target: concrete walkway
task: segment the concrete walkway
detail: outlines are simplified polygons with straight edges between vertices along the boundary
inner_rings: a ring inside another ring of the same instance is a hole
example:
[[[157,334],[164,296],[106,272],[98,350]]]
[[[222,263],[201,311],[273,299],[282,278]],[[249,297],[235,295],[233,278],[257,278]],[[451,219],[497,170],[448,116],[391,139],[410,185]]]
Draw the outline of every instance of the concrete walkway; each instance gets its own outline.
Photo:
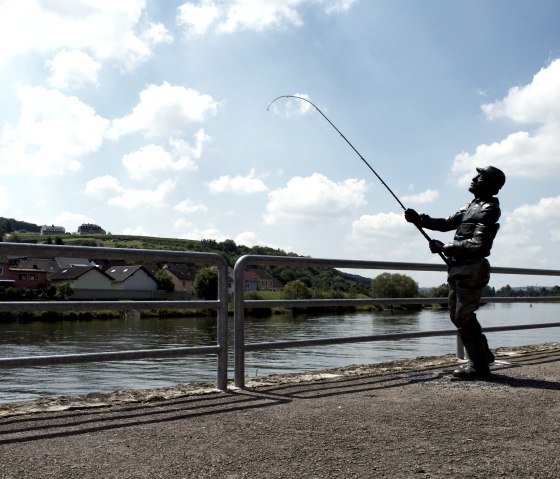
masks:
[[[450,381],[451,364],[380,373],[357,374],[311,382],[275,384],[239,391],[188,396],[172,400],[6,417],[0,420],[0,478],[81,478],[369,478],[557,478],[560,474],[560,347],[556,346],[546,350],[498,357],[503,363],[494,366],[492,380],[476,382]]]

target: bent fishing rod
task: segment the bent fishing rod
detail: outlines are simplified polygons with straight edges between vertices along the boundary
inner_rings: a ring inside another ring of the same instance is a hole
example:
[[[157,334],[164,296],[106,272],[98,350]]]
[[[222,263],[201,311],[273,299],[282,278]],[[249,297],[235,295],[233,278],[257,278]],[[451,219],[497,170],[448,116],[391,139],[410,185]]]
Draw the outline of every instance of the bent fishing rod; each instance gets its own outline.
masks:
[[[307,98],[295,95],[281,95],[272,101],[267,108],[267,112],[269,110],[273,103],[282,98],[292,98],[304,101],[308,103],[316,109],[320,114],[338,133],[371,171],[394,198],[403,210],[407,210],[405,206],[391,189],[365,158],[361,154],[347,138],[315,104]],[[421,226],[415,224],[416,227],[429,243],[432,239],[424,230]],[[446,264],[449,265],[448,259],[440,251],[439,255]]]

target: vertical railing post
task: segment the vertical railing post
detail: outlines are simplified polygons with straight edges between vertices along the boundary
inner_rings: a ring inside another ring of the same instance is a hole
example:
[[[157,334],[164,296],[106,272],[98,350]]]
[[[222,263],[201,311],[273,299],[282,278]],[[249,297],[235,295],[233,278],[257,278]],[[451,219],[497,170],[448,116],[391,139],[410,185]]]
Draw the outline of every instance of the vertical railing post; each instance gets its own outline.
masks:
[[[456,355],[458,359],[465,359],[465,352],[464,345],[461,338],[459,334],[457,334],[456,338]]]
[[[228,356],[228,267],[225,258],[222,264],[217,265],[218,273],[218,299],[220,302],[220,307],[217,311],[217,341],[219,349],[218,355],[217,376],[217,389],[227,391]]]
[[[234,270],[234,359],[234,385],[239,388],[244,388],[245,384],[245,346],[244,323],[244,277],[245,261],[243,256],[235,263]]]

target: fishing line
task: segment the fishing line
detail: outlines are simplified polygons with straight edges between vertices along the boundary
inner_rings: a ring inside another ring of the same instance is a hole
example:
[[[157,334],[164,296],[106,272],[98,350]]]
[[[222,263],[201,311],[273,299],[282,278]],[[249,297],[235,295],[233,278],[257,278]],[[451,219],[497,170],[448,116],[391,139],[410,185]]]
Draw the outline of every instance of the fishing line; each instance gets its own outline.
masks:
[[[281,95],[272,101],[267,108],[268,112],[273,103],[282,98],[292,98],[304,101],[313,106],[320,114],[337,132],[359,157],[362,161],[378,179],[398,203],[403,210],[407,210],[405,206],[391,189],[365,158],[361,154],[339,129],[334,124],[314,103],[307,98],[295,95]],[[420,226],[415,224],[416,227],[428,242],[432,241],[431,237]],[[447,265],[449,264],[448,259],[441,253],[439,255]]]

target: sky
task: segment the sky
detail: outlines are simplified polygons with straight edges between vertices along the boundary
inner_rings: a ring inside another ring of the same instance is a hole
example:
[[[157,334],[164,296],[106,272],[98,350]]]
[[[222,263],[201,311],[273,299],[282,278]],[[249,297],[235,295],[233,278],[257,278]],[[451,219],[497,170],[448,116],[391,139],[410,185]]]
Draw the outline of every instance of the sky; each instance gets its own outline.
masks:
[[[326,115],[365,158],[405,206],[438,217],[449,216],[473,198],[467,188],[477,166],[493,165],[503,170],[508,178],[499,196],[502,210],[501,225],[490,259],[493,266],[560,269],[560,28],[560,3],[555,0],[472,0],[464,3],[441,0],[188,0],[0,0],[0,216],[36,223],[62,226],[72,233],[83,223],[96,223],[110,233],[224,241],[228,238],[246,246],[263,245],[317,258],[438,263],[442,259],[429,253],[427,242],[404,218],[401,206],[335,130],[308,102],[276,97],[295,94],[310,100]],[[492,285],[559,284],[558,278],[502,277],[493,279]],[[437,277],[417,276],[420,283],[442,284],[446,277],[438,272]],[[435,238],[450,242],[453,233],[428,233]]]

